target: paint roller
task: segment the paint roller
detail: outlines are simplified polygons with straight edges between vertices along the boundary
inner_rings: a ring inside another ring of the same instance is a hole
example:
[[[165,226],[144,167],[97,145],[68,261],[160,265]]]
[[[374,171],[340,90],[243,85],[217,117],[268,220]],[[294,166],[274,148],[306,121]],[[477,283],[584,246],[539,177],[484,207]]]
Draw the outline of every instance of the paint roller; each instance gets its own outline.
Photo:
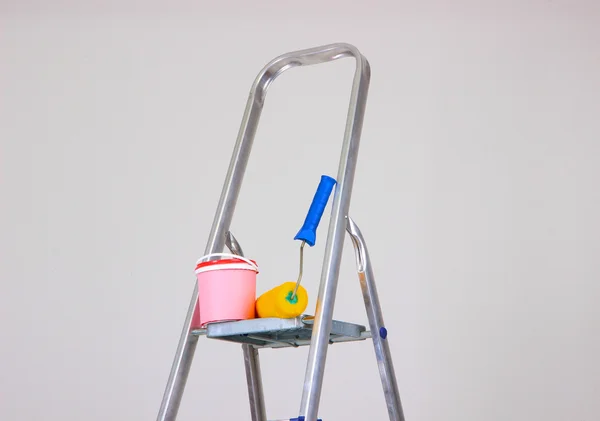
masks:
[[[303,263],[303,250],[306,243],[311,247],[316,244],[316,231],[336,181],[332,178],[326,175],[322,175],[316,192],[314,196],[303,225],[293,240],[302,240],[300,247],[300,266],[298,278],[296,282],[286,282],[262,294],[256,301],[256,313],[258,317],[263,318],[271,317],[280,318],[291,318],[296,317],[302,314],[306,308],[308,303],[308,295],[306,289],[300,285],[302,277]]]

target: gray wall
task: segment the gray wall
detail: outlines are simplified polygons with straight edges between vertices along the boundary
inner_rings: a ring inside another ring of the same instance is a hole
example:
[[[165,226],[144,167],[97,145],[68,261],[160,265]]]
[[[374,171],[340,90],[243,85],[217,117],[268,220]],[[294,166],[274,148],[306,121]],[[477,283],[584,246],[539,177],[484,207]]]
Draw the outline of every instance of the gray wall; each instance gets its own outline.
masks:
[[[152,420],[156,416],[193,286],[193,265],[203,252],[250,86],[261,66],[280,53],[338,41],[353,43],[371,60],[372,80],[351,209],[370,246],[407,421],[595,420],[600,409],[599,227],[600,10],[595,2],[373,2],[357,5],[311,2],[228,3],[138,2],[129,1],[100,4],[2,2],[0,28],[1,254],[0,273],[0,419],[4,421],[55,420]],[[232,227],[246,254],[261,265],[257,294],[296,277],[299,244],[292,239],[302,223],[320,174],[336,174],[354,63],[346,60],[288,72],[271,87]],[[225,343],[201,340],[180,412],[180,420],[249,419],[241,348]],[[387,417],[371,343],[332,346],[328,354],[320,418],[383,420]],[[261,353],[269,418],[297,416],[307,348]],[[344,250],[335,318],[366,323],[349,240]],[[329,213],[324,216],[316,247],[306,250],[304,280],[314,310]]]

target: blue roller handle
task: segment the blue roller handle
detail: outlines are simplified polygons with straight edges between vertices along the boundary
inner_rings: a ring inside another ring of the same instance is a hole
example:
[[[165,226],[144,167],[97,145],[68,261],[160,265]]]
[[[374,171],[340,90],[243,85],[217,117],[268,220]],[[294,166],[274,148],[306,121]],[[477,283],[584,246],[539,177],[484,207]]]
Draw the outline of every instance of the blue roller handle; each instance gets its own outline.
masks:
[[[303,240],[312,247],[316,241],[316,231],[331,193],[337,180],[322,174],[320,182],[302,227],[298,233],[294,238],[294,240]]]

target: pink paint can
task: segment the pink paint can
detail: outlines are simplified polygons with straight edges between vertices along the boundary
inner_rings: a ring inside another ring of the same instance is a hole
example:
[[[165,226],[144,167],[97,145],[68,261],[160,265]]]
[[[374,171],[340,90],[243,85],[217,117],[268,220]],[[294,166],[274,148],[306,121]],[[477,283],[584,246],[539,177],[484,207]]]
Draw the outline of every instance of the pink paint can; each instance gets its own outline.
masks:
[[[210,323],[229,321],[235,321],[255,318],[256,284],[256,277],[258,273],[258,267],[255,261],[237,255],[222,253],[215,253],[203,257],[197,262],[195,271],[198,285],[198,301],[200,325],[204,327]],[[205,260],[218,255],[222,259],[206,261]]]

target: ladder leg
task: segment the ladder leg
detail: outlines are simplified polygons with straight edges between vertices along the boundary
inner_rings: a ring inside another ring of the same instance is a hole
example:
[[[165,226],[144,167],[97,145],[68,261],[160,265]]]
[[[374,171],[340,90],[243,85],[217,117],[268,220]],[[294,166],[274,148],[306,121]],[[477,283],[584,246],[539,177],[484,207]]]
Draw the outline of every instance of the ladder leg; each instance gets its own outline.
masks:
[[[356,69],[348,112],[347,122],[337,178],[337,186],[332,205],[331,215],[315,312],[315,318],[308,356],[301,402],[300,407],[300,414],[305,417],[305,421],[317,421],[318,412],[323,381],[327,351],[330,341],[330,336],[341,258],[345,236],[346,220],[349,208],[359,146],[362,129],[370,79],[370,67],[366,59],[353,47],[349,52],[356,60]]]
[[[242,345],[247,382],[249,396],[252,421],[266,421],[266,412],[264,398],[260,368],[258,351],[254,346],[247,344]]]
[[[368,318],[383,388],[390,421],[404,421],[404,416],[393,364],[387,339],[387,331],[384,322],[368,251],[363,236],[355,222],[348,217],[347,230],[351,237],[355,250],[359,278]]]
[[[250,344],[244,344],[242,345],[250,405],[252,421],[266,421],[266,413],[259,360],[258,350]],[[240,244],[231,231],[226,232],[225,246],[235,255],[244,256],[244,254]]]
[[[157,421],[174,421],[176,418],[193,359],[194,354],[198,340],[198,336],[191,334],[192,321],[195,314],[198,310],[197,305],[198,290],[196,284],[188,311],[184,326],[176,352],[172,367],[167,383],[160,409],[158,414]]]

